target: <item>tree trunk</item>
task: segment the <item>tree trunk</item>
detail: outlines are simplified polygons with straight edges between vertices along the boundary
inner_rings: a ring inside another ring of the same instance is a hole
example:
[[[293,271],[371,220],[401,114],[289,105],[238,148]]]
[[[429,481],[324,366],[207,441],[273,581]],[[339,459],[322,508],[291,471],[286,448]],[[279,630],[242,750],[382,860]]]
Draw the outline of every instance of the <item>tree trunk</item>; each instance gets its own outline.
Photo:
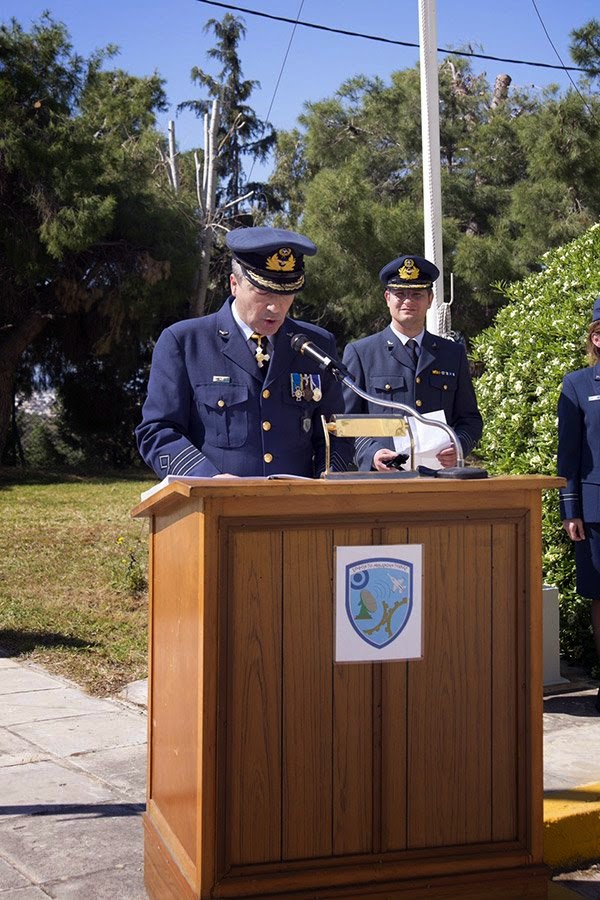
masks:
[[[216,164],[217,160],[216,146],[219,123],[219,103],[215,100],[212,105],[210,127],[204,131],[208,136],[208,142],[205,148],[205,182],[202,186],[204,219],[204,227],[201,239],[201,258],[193,307],[194,316],[202,316],[205,309],[214,236],[213,227],[215,212],[217,180]]]
[[[494,109],[498,107],[507,100],[508,92],[512,80],[510,75],[506,74],[501,74],[496,77],[493,94],[491,102],[491,108]]]
[[[32,310],[23,320],[16,324],[5,326],[0,332],[0,453],[4,448],[11,430],[11,422],[13,402],[13,390],[17,368],[24,352],[35,338],[44,330],[50,317],[39,310]]]
[[[168,161],[171,183],[174,191],[177,195],[179,192],[179,177],[177,156],[175,136],[175,123],[171,119],[168,124],[168,147],[169,145]]]

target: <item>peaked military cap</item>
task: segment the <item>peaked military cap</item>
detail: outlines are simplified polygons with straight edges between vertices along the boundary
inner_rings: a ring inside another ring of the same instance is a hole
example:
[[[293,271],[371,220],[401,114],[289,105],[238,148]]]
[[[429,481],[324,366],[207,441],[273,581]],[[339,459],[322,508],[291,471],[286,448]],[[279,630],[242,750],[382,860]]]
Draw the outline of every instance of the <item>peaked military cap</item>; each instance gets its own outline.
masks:
[[[233,257],[241,266],[245,277],[257,288],[284,295],[297,293],[305,287],[304,257],[316,254],[317,248],[306,236],[287,230],[267,227],[237,228],[226,235],[226,243],[232,253]]]
[[[600,296],[595,299],[593,310],[592,322],[600,321]]]
[[[431,288],[434,282],[438,278],[440,273],[437,267],[423,257],[408,254],[396,258],[381,269],[378,277],[387,288]]]

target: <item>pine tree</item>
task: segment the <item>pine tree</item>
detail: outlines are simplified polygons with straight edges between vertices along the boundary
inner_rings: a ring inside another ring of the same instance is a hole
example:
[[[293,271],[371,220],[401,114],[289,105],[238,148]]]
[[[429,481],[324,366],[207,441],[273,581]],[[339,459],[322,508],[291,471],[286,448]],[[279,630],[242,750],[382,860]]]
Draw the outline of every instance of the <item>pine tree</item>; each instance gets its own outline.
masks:
[[[221,21],[210,19],[204,29],[205,33],[213,30],[217,44],[206,52],[209,58],[222,64],[219,72],[215,77],[199,67],[192,68],[191,77],[193,82],[208,92],[209,98],[218,99],[220,112],[219,144],[221,148],[218,167],[221,184],[218,194],[218,205],[232,204],[229,212],[235,216],[239,211],[238,199],[252,187],[264,189],[264,185],[247,183],[244,171],[244,158],[256,162],[264,162],[275,144],[276,134],[270,124],[260,120],[248,102],[255,88],[260,86],[258,81],[244,79],[238,50],[239,44],[246,32],[244,22],[227,12]],[[202,118],[210,109],[211,99],[194,99],[181,102],[177,109],[189,109]]]

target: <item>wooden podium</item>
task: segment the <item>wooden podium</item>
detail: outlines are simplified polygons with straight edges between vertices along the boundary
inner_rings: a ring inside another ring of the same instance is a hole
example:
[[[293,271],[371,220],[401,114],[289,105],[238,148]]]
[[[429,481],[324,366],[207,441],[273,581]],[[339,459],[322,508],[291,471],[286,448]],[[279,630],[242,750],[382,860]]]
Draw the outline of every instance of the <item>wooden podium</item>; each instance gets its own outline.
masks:
[[[542,861],[542,641],[541,490],[562,485],[560,478],[517,476],[474,481],[432,479],[312,481],[306,480],[222,479],[170,484],[137,506],[133,515],[151,517],[150,581],[149,764],[145,840],[145,881],[150,898],[365,898],[411,900],[418,898],[546,898],[548,875]],[[423,659],[405,662],[334,664],[334,547],[407,543],[423,546]]]

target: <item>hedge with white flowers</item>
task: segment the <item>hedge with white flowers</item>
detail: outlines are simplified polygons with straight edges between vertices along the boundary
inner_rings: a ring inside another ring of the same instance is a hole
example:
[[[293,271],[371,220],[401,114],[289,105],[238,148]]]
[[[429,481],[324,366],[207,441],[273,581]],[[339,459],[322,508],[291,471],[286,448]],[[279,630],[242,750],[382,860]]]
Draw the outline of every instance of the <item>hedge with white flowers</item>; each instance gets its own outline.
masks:
[[[595,298],[600,295],[600,227],[599,223],[568,245],[548,252],[541,261],[543,269],[521,281],[501,286],[508,303],[497,315],[494,324],[473,340],[473,359],[484,372],[476,381],[477,396],[484,423],[483,437],[477,452],[491,474],[556,474],[557,426],[557,404],[563,374],[586,366],[585,340]],[[584,666],[594,674],[600,675],[591,633],[589,603],[576,595],[574,564],[571,544],[562,528],[558,512],[558,491],[546,491],[543,500],[543,567],[545,583],[559,588],[561,616],[561,652],[568,661]]]

